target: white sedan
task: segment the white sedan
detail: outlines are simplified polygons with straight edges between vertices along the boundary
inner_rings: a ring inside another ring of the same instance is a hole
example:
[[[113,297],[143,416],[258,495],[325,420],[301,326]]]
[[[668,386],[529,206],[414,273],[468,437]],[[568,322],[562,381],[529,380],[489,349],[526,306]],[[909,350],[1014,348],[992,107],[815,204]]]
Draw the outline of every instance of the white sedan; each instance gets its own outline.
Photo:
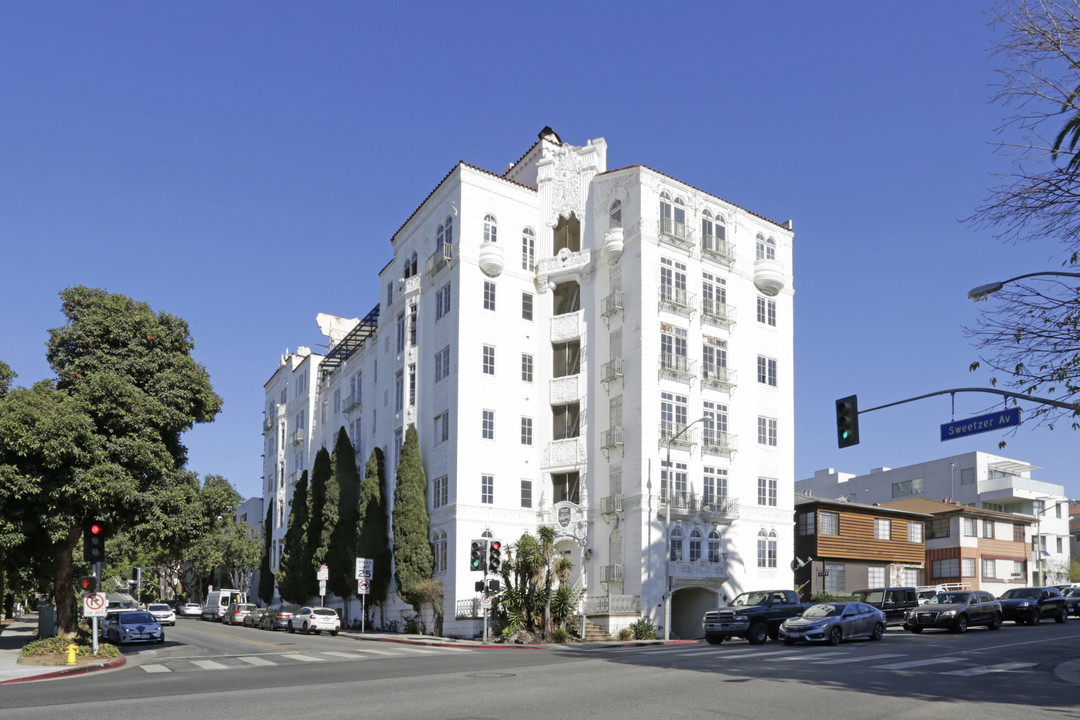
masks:
[[[169,605],[162,603],[152,603],[147,606],[147,611],[151,613],[160,625],[175,625],[176,621],[176,616],[174,611]]]

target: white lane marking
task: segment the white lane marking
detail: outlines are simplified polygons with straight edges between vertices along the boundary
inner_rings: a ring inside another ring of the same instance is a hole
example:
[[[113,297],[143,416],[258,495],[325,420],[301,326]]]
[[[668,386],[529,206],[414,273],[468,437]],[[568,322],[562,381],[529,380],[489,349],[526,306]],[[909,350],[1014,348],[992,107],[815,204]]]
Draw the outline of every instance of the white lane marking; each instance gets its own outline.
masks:
[[[321,658],[303,654],[293,653],[288,654],[282,654],[280,657],[303,662],[325,662],[325,660]]]
[[[883,654],[864,656],[859,656],[847,658],[816,661],[812,661],[811,664],[819,664],[823,665],[830,664],[839,664],[857,662],[861,662],[898,657],[904,657],[903,653],[887,653]]]
[[[396,653],[380,650],[368,649],[363,649],[357,648],[351,652],[366,653],[384,656],[392,656]]]
[[[329,651],[325,651],[321,654],[353,660],[363,659],[363,656],[358,655],[354,653],[346,652]]]
[[[228,666],[222,664],[211,660],[192,660],[191,662],[195,665],[206,670],[222,670],[227,669]]]
[[[248,664],[255,666],[273,666],[278,664],[264,658],[255,656],[238,656],[237,659]]]
[[[962,662],[966,659],[958,657],[939,657],[907,662],[872,666],[873,669],[898,670],[955,662]]]
[[[996,665],[975,667],[962,670],[946,672],[942,674],[955,676],[968,677],[987,674],[995,672],[1004,672],[1017,670],[1028,669],[1037,665],[1037,663],[1010,662]]]
[[[150,673],[168,673],[173,671],[163,665],[159,664],[149,664],[140,666],[145,672]]]

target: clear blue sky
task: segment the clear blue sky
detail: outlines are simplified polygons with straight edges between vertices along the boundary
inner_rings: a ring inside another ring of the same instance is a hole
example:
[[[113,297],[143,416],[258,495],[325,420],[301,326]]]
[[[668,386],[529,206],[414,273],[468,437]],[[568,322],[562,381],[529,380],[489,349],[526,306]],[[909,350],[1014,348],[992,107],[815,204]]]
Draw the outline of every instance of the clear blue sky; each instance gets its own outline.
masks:
[[[1003,454],[1046,468],[1035,475],[1079,496],[1077,432],[1030,428],[941,443],[938,427],[953,417],[948,396],[863,416],[861,445],[841,451],[835,446],[833,401],[856,392],[863,408],[950,387],[988,385],[989,375],[967,370],[978,354],[961,332],[980,310],[964,297],[972,286],[1024,272],[1057,268],[1057,244],[1008,246],[964,224],[1006,162],[991,145],[1007,109],[990,104],[995,64],[984,2],[728,2],[674,3],[42,2],[0,2],[0,353],[26,385],[51,375],[44,357],[47,329],[61,325],[58,292],[77,283],[124,294],[185,318],[225,408],[217,421],[186,435],[193,471],[226,475],[245,496],[260,493],[262,388],[285,349],[321,343],[316,313],[362,316],[378,301],[375,273],[391,258],[390,237],[458,159],[495,171],[518,158],[547,124],[573,145],[601,135],[609,143],[609,167],[643,163],[795,229],[796,480],[825,467],[860,473],[978,449],[996,453],[999,439],[1009,441]],[[994,404],[989,396],[957,396],[955,418],[978,414]]]

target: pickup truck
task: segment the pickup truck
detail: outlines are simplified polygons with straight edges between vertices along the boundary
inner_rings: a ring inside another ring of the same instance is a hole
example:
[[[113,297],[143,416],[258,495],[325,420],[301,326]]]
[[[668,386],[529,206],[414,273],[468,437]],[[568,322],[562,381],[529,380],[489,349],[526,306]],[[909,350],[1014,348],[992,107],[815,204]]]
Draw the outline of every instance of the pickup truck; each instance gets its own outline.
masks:
[[[777,639],[780,625],[787,618],[801,615],[807,606],[801,602],[797,593],[791,590],[769,590],[743,593],[737,596],[728,607],[706,612],[703,622],[706,641],[710,644],[717,644],[734,637],[746,638],[753,645],[762,644],[769,638]]]

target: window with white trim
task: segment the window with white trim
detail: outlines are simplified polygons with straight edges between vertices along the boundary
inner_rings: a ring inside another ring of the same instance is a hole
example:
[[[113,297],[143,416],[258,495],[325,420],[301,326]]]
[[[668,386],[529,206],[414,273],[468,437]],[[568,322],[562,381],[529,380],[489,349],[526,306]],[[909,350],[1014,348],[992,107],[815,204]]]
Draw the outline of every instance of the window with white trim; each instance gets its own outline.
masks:
[[[922,522],[907,522],[908,542],[921,543],[924,541],[924,527]]]
[[[439,445],[449,440],[449,411],[445,411],[434,418],[434,444]]]
[[[521,419],[521,445],[531,446],[533,443],[533,418],[523,416]]]
[[[765,384],[772,387],[776,387],[778,383],[777,376],[777,360],[759,355],[757,358],[757,381],[762,384]]]
[[[497,242],[497,220],[493,215],[489,214],[484,217],[483,228],[483,242]]]
[[[493,311],[496,309],[496,294],[495,283],[490,281],[484,281],[483,288],[483,309]]]
[[[482,370],[483,374],[491,375],[495,375],[495,350],[494,346],[488,345],[483,345]]]
[[[776,243],[774,238],[770,237],[767,238],[759,233],[756,238],[756,259],[761,260],[774,260],[776,253]]]
[[[493,475],[482,475],[481,498],[482,504],[493,504],[494,483],[494,479]]]
[[[765,506],[777,506],[778,484],[778,480],[774,478],[758,477],[758,505]]]
[[[448,377],[450,373],[450,350],[448,345],[435,354],[434,371],[434,382],[437,383]]]
[[[763,324],[774,327],[777,325],[777,320],[776,301],[762,296],[757,296],[757,322]]]
[[[523,229],[522,238],[522,269],[531,272],[535,270],[535,233],[531,228],[527,227]]]
[[[524,291],[522,294],[522,319],[529,321],[533,321],[533,295]]]
[[[436,294],[436,312],[435,319],[437,321],[449,314],[451,307],[451,286],[448,282],[447,285],[440,289]]]
[[[445,506],[448,502],[448,475],[443,475],[433,480],[433,491],[432,495],[434,508]]]
[[[531,354],[523,353],[521,357],[521,381],[530,383],[533,382],[533,357]]]
[[[773,447],[778,446],[778,419],[758,416],[758,429],[757,436],[758,444]]]
[[[494,419],[495,415],[495,410],[482,410],[482,439],[494,440],[495,428],[495,423]]]
[[[884,518],[874,518],[874,536],[876,540],[891,540],[891,520]]]

